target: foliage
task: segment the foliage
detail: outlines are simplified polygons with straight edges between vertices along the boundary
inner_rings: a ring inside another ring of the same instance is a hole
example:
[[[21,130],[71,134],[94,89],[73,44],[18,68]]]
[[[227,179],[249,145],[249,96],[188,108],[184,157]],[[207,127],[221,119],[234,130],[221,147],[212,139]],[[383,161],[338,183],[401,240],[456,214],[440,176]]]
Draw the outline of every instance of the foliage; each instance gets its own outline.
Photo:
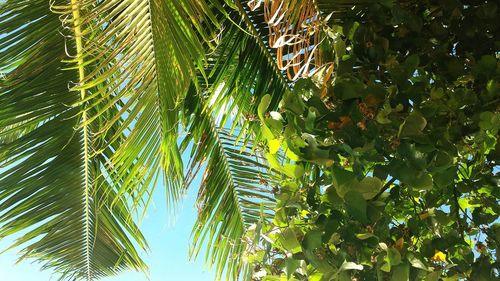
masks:
[[[498,176],[495,171],[499,156],[499,118],[498,5],[490,1],[435,0],[431,1],[302,0],[198,0],[0,0],[0,238],[22,233],[12,247],[21,247],[21,259],[33,258],[59,273],[63,280],[93,280],[128,269],[148,270],[138,253],[148,247],[136,223],[138,210],[146,210],[158,178],[163,178],[168,192],[167,205],[173,210],[197,172],[205,170],[198,198],[199,217],[193,232],[193,258],[205,244],[207,264],[215,266],[217,277],[265,279],[360,280],[453,279],[489,280],[498,274]],[[182,152],[190,155],[189,163],[182,163]]]
[[[0,0],[0,236],[20,235],[12,247],[21,249],[20,259],[32,258],[41,263],[43,268],[52,268],[62,280],[93,280],[128,269],[147,271],[147,267],[137,252],[147,249],[147,244],[136,223],[146,210],[155,186],[161,177],[166,184],[168,208],[175,209],[195,173],[206,166],[206,171],[199,194],[199,219],[193,231],[193,256],[197,255],[203,244],[208,245],[206,260],[209,265],[215,265],[218,278],[225,272],[228,278],[236,278],[244,268],[240,258],[244,248],[241,238],[247,226],[262,217],[272,217],[272,206],[261,212],[260,207],[272,205],[274,201],[267,193],[272,178],[265,173],[266,164],[250,153],[253,133],[259,127],[252,120],[263,92],[272,94],[275,108],[288,86],[281,74],[245,6],[238,1],[210,0],[203,1],[117,0],[104,1],[70,0]],[[232,135],[236,131],[224,128],[231,113],[235,113],[234,129],[243,133]],[[182,162],[181,154],[192,152],[189,165]],[[240,165],[256,163],[259,168],[245,168]],[[255,180],[257,173],[262,180]]]
[[[496,280],[499,276],[498,254],[500,227],[498,217],[500,144],[497,140],[500,128],[499,95],[500,72],[498,31],[498,5],[490,1],[473,1],[466,4],[456,1],[381,1],[375,4],[356,6],[351,10],[336,11],[323,27],[322,54],[332,62],[317,70],[313,77],[295,82],[292,93],[284,95],[278,112],[268,109],[268,96],[261,100],[258,110],[271,171],[282,178],[280,184],[275,188],[276,214],[272,223],[260,222],[247,232],[249,243],[245,258],[254,265],[253,280]],[[319,1],[319,7],[325,8],[325,1]]]
[[[92,279],[115,274],[126,268],[144,270],[146,266],[139,254],[139,249],[147,249],[147,244],[134,221],[130,220],[131,210],[125,197],[119,196],[120,182],[107,180],[108,176],[116,172],[107,164],[117,147],[117,143],[111,141],[111,134],[96,135],[108,120],[117,114],[118,110],[113,108],[97,116],[92,124],[84,124],[87,117],[101,111],[110,98],[102,96],[102,103],[96,103],[94,107],[86,109],[79,104],[81,91],[72,92],[68,88],[68,83],[79,81],[79,71],[65,71],[69,64],[63,61],[65,51],[76,52],[76,41],[66,45],[59,33],[61,22],[58,14],[51,12],[48,1],[8,1],[0,3],[0,33],[2,37],[0,44],[0,72],[7,72],[0,82],[0,238],[16,234],[18,238],[11,247],[22,246],[20,259],[31,257],[42,263],[43,268],[53,268],[62,278],[75,279]],[[124,139],[120,132],[115,135],[120,141]],[[52,1],[54,5],[63,5],[62,1]],[[127,170],[124,175],[131,174]]]

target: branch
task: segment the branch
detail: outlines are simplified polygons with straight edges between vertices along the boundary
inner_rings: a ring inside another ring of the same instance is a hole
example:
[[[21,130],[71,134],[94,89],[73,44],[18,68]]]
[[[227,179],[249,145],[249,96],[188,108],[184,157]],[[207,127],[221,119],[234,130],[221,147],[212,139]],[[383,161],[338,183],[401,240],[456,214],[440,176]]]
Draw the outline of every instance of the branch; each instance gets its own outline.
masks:
[[[461,208],[458,201],[458,196],[456,186],[455,184],[453,187],[453,198],[455,206],[455,214],[457,222],[458,228],[460,230],[460,234],[462,238],[462,240],[464,236],[462,224],[460,222],[460,212]]]
[[[370,201],[374,201],[383,194],[386,190],[390,188],[390,187],[396,180],[395,176],[394,178],[393,176],[382,188]]]

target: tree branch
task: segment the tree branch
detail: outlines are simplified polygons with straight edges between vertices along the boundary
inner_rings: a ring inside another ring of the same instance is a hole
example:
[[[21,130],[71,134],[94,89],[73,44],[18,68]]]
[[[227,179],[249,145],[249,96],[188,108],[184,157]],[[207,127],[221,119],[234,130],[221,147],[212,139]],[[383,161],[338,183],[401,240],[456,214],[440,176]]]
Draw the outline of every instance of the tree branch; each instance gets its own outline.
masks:
[[[390,186],[397,180],[395,179],[397,178],[393,177],[388,181],[387,181],[385,185],[382,188],[370,201],[374,201],[383,194],[386,190],[390,188]]]

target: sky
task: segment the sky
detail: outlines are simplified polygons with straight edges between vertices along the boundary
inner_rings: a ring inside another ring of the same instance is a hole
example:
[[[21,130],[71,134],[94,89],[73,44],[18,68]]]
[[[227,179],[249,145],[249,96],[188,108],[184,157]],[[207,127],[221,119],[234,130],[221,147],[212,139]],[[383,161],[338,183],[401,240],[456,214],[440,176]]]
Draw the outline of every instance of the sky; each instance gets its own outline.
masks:
[[[101,279],[103,281],[157,281],[174,280],[197,281],[215,281],[213,270],[209,271],[204,265],[204,252],[200,252],[199,258],[194,262],[189,261],[188,252],[191,231],[196,219],[195,199],[200,178],[198,177],[193,183],[189,193],[178,210],[174,221],[165,206],[165,189],[159,184],[156,189],[151,206],[141,226],[143,232],[149,244],[151,252],[141,255],[150,268],[149,280],[143,273],[125,272],[117,276]],[[16,265],[17,255],[15,250],[0,254],[0,280],[19,281],[42,281],[57,280],[50,270],[40,271],[40,265],[26,261]],[[9,246],[10,239],[0,240],[0,251]]]

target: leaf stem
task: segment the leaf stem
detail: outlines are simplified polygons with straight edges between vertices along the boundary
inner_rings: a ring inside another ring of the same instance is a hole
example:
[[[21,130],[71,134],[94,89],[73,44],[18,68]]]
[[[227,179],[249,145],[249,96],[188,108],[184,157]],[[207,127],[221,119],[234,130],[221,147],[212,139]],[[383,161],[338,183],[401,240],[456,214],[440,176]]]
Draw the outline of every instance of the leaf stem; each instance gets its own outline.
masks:
[[[90,261],[90,219],[89,190],[90,186],[89,177],[89,134],[88,130],[86,109],[83,107],[82,114],[83,135],[84,149],[84,180],[85,214],[85,253],[87,277],[88,281],[92,280]],[[85,89],[81,87],[85,77],[83,54],[83,47],[81,25],[81,18],[79,4],[78,0],[71,0],[71,7],[73,19],[74,31],[76,47],[77,66],[79,74],[79,83],[81,100],[85,100],[86,94]]]

